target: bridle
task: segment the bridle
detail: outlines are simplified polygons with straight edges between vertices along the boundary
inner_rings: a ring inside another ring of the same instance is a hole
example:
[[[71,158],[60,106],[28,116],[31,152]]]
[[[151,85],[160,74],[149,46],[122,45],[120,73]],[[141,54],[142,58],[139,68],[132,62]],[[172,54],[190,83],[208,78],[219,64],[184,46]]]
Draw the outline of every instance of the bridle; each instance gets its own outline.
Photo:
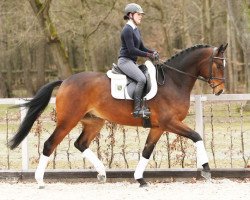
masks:
[[[165,81],[165,74],[163,73],[164,71],[164,67],[168,68],[177,72],[193,78],[203,81],[209,84],[212,89],[213,89],[225,82],[225,77],[222,78],[216,77],[213,76],[213,63],[215,63],[218,69],[223,67],[223,71],[226,65],[226,59],[224,56],[224,51],[221,52],[223,56],[224,57],[220,57],[214,56],[217,50],[216,46],[213,50],[212,54],[209,59],[210,60],[209,73],[210,74],[208,78],[205,78],[200,76],[196,76],[191,74],[177,69],[166,64],[163,60],[159,59],[158,62],[157,64],[156,62],[157,74],[157,83],[160,85],[164,85]],[[163,81],[161,82],[159,82],[159,77],[158,79],[159,73],[159,68],[162,72],[163,76]],[[219,65],[217,62],[213,61],[217,59],[222,60],[223,60],[223,65]],[[214,85],[211,81],[213,80],[220,80],[221,82],[216,85]]]
[[[213,66],[212,68],[213,63],[215,63],[217,67],[217,69],[221,69],[224,70],[226,66],[226,58],[224,56],[224,51],[221,51],[221,52],[223,56],[224,57],[218,57],[214,56],[214,54],[217,49],[215,49],[214,48],[213,53],[210,59],[211,59],[211,64],[209,69],[210,73],[210,76],[208,80],[207,81],[212,89],[213,89],[222,84],[223,83],[225,83],[225,76],[222,77],[224,78],[214,77],[213,76]],[[211,84],[211,80],[220,80],[220,84],[219,82],[217,85],[214,85],[212,82]],[[220,65],[216,62],[213,60],[218,60],[216,59],[224,61],[223,62],[223,63],[224,64]]]

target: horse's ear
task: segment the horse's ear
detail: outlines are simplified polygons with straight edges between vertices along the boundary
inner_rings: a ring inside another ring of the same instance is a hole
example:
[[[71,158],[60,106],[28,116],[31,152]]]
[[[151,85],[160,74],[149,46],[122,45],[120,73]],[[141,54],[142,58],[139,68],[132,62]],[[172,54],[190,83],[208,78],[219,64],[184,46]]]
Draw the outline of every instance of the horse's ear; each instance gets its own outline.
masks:
[[[224,47],[223,44],[219,47],[218,52],[219,54],[220,52],[224,53],[228,45],[228,42]]]
[[[223,50],[224,52],[224,48],[223,44],[219,46],[221,47],[218,48],[218,53],[222,52]]]
[[[225,51],[227,49],[228,43],[223,47],[223,51]]]

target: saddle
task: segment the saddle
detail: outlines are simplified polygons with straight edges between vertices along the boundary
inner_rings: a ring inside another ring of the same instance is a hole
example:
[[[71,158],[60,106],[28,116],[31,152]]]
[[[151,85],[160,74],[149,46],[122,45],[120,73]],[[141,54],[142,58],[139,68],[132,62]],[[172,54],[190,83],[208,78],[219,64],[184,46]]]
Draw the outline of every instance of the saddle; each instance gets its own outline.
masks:
[[[111,94],[114,98],[118,99],[122,99],[133,100],[134,93],[135,89],[137,83],[132,79],[128,77],[120,70],[116,64],[113,64],[113,68],[107,72],[107,76],[111,79]],[[147,80],[147,83],[144,89],[143,95],[143,99],[148,100],[152,99],[155,95],[156,95],[157,91],[156,70],[155,67],[151,61],[147,60],[144,65],[140,65],[139,67],[145,75]]]
[[[119,99],[133,100],[134,93],[135,89],[137,83],[132,79],[131,78],[126,76],[119,68],[116,64],[113,64],[113,68],[107,72],[107,76],[111,79],[111,94],[114,98]],[[148,60],[147,60],[144,65],[140,65],[139,67],[145,75],[147,80],[146,86],[144,88],[142,104],[142,107],[145,112],[142,116],[142,125],[145,129],[151,127],[150,112],[148,107],[146,101],[151,99],[156,95],[157,91],[156,69],[152,62]]]

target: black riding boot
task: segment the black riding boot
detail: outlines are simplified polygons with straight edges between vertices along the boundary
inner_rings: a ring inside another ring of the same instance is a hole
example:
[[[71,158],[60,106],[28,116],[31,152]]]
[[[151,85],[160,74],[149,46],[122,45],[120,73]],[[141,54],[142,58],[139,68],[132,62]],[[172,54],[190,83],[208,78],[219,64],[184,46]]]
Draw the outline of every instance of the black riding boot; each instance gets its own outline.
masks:
[[[134,95],[134,110],[133,115],[135,118],[140,117],[143,115],[143,111],[141,107],[141,102],[143,90],[143,88],[141,89],[140,87],[136,86],[136,89]]]
[[[133,116],[136,118],[138,118],[142,116],[143,114],[143,110],[141,108],[141,98],[134,98],[134,107]]]

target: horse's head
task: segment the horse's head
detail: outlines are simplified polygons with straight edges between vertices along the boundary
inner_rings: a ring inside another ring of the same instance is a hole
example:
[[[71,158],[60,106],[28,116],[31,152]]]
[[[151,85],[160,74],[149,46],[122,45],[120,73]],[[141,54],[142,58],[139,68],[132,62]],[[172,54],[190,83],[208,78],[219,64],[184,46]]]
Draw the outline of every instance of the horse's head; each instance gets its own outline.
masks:
[[[209,67],[203,68],[203,70],[201,72],[201,76],[202,76],[207,79],[207,81],[213,90],[213,92],[215,95],[219,95],[224,92],[225,86],[225,69],[224,71],[226,64],[226,58],[224,57],[224,53],[227,47],[227,43],[224,47],[224,45],[222,45],[218,48],[214,48],[212,54],[209,59]]]

